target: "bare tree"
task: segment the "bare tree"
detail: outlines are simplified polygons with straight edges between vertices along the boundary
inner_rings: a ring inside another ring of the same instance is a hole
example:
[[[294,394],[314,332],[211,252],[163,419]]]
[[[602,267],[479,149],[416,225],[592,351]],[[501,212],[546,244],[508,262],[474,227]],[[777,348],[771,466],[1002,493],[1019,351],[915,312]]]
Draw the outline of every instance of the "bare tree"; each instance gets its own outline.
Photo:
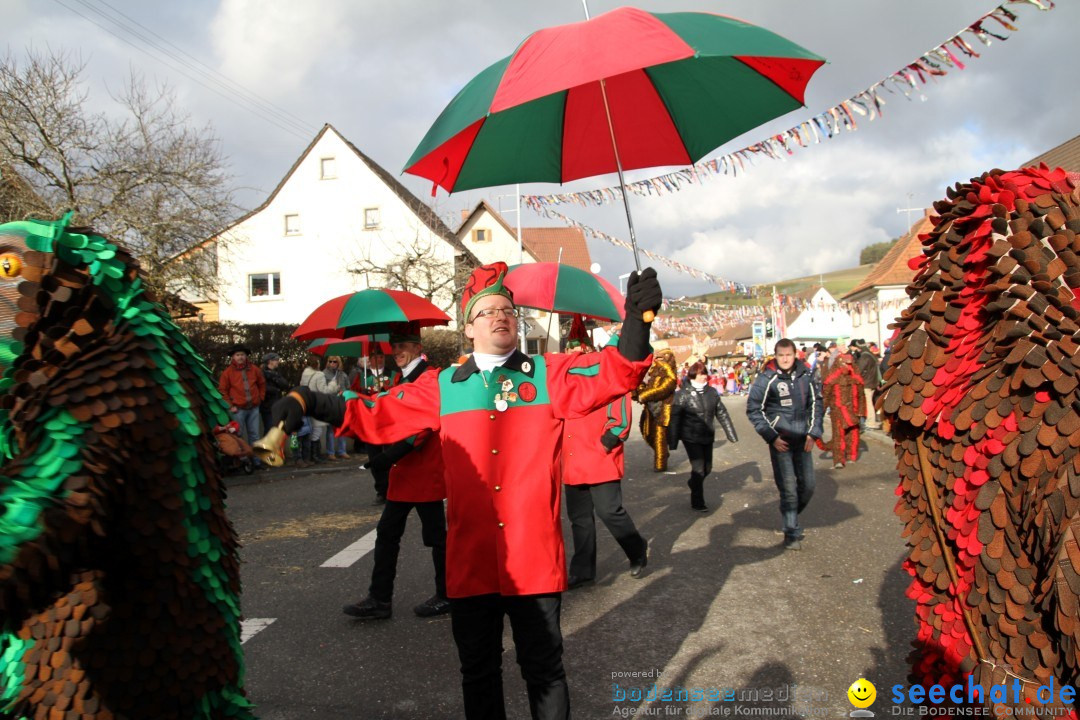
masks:
[[[368,276],[368,286],[405,290],[421,296],[431,301],[452,316],[456,316],[454,309],[454,301],[473,269],[473,264],[465,257],[456,257],[453,263],[447,263],[436,251],[437,246],[444,241],[434,237],[423,238],[419,232],[408,242],[380,240],[392,259],[384,261],[372,256],[373,243],[359,249],[359,255],[349,266],[349,272]]]
[[[194,296],[214,297],[217,279],[215,254],[189,250],[220,232],[237,213],[218,139],[210,126],[192,127],[189,117],[178,110],[171,90],[165,86],[148,88],[144,80],[133,72],[123,90],[112,97],[122,111],[115,115],[92,110],[81,76],[86,64],[71,55],[29,51],[22,63],[9,53],[0,62],[0,173],[17,176],[3,180],[30,188],[35,199],[5,208],[9,216],[55,217],[74,209],[77,224],[88,225],[128,246],[139,258],[149,284],[157,290],[184,288]]]

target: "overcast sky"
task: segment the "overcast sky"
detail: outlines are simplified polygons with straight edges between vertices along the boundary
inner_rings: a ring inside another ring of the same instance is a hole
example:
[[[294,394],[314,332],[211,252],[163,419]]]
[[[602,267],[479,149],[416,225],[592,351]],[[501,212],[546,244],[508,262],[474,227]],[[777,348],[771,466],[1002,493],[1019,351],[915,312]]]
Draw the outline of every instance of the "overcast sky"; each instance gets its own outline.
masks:
[[[167,81],[195,122],[213,124],[246,208],[262,202],[325,122],[396,174],[450,98],[475,74],[509,52],[534,29],[584,19],[581,0],[306,0],[186,0],[182,3],[123,0],[0,0],[0,41],[17,57],[29,47],[77,50],[87,62],[86,81],[96,98],[105,87],[118,88],[133,67],[152,81]],[[854,266],[861,247],[904,233],[908,216],[896,208],[924,207],[944,195],[945,186],[995,167],[1011,168],[1080,133],[1080,93],[1077,89],[1075,31],[1080,25],[1080,8],[1074,0],[1058,0],[1056,9],[1044,13],[1029,5],[1014,5],[1019,31],[987,48],[970,41],[983,56],[927,87],[923,99],[886,94],[885,118],[860,122],[859,130],[805,149],[783,162],[764,160],[739,178],[719,177],[701,187],[667,196],[632,200],[640,245],[736,282],[756,283]],[[625,3],[653,11],[702,10],[732,15],[776,31],[829,60],[807,87],[807,106],[732,141],[712,155],[737,149],[794,125],[864,89],[939,44],[997,5],[991,0],[724,0],[660,0],[650,3],[589,0],[593,16]],[[157,60],[145,40],[167,48],[191,66],[196,59],[279,108],[252,113],[180,72],[180,62]],[[448,217],[486,197],[498,207],[513,208],[512,187],[437,196],[437,210]],[[567,215],[612,234],[628,237],[621,207],[598,210],[566,209]],[[610,279],[632,268],[630,253],[590,239],[590,252]],[[712,286],[661,268],[666,295],[699,294]],[[612,176],[573,182],[566,191],[613,185]],[[403,176],[403,180],[420,198],[429,198],[430,182]],[[112,14],[143,38],[122,30],[98,13]],[[524,226],[551,224],[525,209]],[[523,192],[560,192],[557,185],[529,185]],[[631,181],[662,172],[644,170],[628,175]]]

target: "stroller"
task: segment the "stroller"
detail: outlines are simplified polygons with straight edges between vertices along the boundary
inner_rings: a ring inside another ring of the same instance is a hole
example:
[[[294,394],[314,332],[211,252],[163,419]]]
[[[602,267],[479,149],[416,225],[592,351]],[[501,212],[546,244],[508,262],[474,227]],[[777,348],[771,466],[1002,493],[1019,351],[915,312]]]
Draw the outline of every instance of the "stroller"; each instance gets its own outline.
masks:
[[[254,472],[254,455],[252,447],[240,434],[240,425],[235,421],[230,421],[227,425],[217,425],[213,430],[215,442],[219,451],[218,458],[219,467],[223,473],[227,473],[242,470],[246,475]]]

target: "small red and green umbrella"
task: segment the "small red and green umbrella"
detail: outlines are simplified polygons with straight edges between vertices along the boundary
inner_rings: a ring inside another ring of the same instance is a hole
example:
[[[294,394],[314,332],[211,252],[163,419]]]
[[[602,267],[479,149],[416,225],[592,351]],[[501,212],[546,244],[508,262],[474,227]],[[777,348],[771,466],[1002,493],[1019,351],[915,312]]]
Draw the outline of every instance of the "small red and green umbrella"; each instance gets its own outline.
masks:
[[[514,265],[510,268],[504,280],[504,285],[514,293],[514,304],[559,313],[572,313],[620,322],[624,317],[624,298],[614,286],[599,276],[571,265],[549,262]]]
[[[339,339],[365,334],[390,332],[395,323],[412,322],[421,327],[449,324],[449,316],[428,300],[407,291],[383,289],[367,289],[338,297],[321,305],[304,320],[292,336],[301,340],[309,340],[317,338],[334,338]]]
[[[825,60],[773,32],[730,17],[696,12],[654,13],[624,6],[586,21],[544,29],[530,35],[514,52],[477,75],[445,108],[408,161],[403,171],[429,179],[449,192],[521,182],[563,182],[604,173],[666,165],[689,165],[734,137],[803,105],[806,84]]]
[[[319,338],[312,341],[307,347],[308,351],[319,356],[336,355],[344,357],[367,357],[375,346],[385,355],[390,354],[391,350],[388,334],[369,335],[355,336],[341,339],[327,338]]]

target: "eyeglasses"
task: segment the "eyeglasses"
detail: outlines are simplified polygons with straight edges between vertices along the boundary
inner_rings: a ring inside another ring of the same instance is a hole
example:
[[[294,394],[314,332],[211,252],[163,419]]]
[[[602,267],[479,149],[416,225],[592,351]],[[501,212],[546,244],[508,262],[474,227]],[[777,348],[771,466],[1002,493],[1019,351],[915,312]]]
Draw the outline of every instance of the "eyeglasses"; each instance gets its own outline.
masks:
[[[512,307],[507,308],[490,308],[478,311],[474,316],[472,322],[481,317],[486,319],[493,320],[501,316],[509,319],[517,317],[515,315],[516,309]]]

